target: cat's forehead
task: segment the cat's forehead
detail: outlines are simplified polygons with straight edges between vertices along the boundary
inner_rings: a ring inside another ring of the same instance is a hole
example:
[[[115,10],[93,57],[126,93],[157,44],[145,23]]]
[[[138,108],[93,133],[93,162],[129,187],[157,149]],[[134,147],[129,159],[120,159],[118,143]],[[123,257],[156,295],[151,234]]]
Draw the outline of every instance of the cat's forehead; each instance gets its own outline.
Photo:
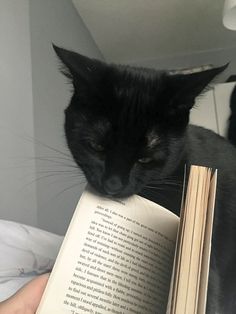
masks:
[[[153,95],[153,92],[159,91],[162,86],[163,79],[167,76],[165,71],[158,71],[153,69],[137,67],[124,66],[120,66],[112,79],[113,83],[113,88],[116,97],[128,97],[136,93],[137,97],[148,93]]]
[[[167,71],[162,70],[158,70],[151,68],[147,68],[134,66],[124,65],[115,66],[119,73],[121,78],[127,80],[133,79],[137,80],[141,80],[158,79],[164,77],[162,76],[167,74]]]
[[[101,139],[109,137],[113,140],[118,141],[122,140],[130,143],[143,142],[147,148],[151,150],[159,144],[160,140],[160,136],[154,127],[146,129],[147,128],[133,128],[129,125],[125,128],[124,126],[115,124],[103,117],[100,117],[100,119],[93,121],[91,127],[96,138]],[[140,142],[141,138],[143,141]]]

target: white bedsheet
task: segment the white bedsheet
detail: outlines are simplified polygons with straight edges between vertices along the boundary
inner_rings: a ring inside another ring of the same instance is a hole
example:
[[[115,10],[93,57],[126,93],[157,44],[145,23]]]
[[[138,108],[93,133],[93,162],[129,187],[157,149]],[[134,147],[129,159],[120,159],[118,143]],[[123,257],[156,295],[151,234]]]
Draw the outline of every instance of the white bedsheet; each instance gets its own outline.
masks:
[[[40,229],[17,223],[3,220],[0,220],[0,301],[4,300],[16,292],[20,287],[33,278],[38,275],[47,272],[51,270],[60,247],[63,237],[48,232]]]

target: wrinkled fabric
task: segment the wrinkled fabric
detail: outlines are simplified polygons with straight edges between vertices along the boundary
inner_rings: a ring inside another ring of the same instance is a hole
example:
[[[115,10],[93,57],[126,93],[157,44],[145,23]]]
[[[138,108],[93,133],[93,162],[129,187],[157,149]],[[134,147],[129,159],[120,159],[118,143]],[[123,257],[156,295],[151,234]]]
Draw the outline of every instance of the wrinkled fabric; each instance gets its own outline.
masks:
[[[36,276],[51,271],[63,239],[63,237],[57,235],[43,230],[18,223],[4,220],[0,220],[0,301],[4,300],[13,294],[22,286]]]

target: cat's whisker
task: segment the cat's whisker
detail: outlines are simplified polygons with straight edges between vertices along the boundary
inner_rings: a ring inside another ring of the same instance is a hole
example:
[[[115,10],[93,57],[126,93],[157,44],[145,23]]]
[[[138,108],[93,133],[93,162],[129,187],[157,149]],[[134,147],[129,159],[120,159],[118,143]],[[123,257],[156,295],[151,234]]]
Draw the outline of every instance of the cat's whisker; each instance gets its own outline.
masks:
[[[15,165],[5,167],[5,166],[0,168],[7,169],[13,169],[28,168],[28,162],[32,163],[32,162],[36,161],[39,168],[45,167],[62,167],[66,169],[67,168],[79,169],[78,165],[72,160],[54,157],[50,157],[46,156],[48,157],[26,157],[18,158],[18,157],[13,159],[13,164]]]
[[[71,158],[71,155],[67,147],[65,146],[64,148],[69,152],[67,153],[64,151],[62,151],[59,149],[49,145],[34,137],[28,134],[18,133],[13,129],[10,129],[8,126],[7,131],[9,132],[13,135],[17,137],[22,139],[23,140],[30,142],[48,149],[49,150],[58,153],[58,154],[66,157]],[[5,128],[4,128],[5,130],[7,129]]]
[[[65,167],[79,169],[77,165],[72,163],[70,164],[60,161],[61,160],[57,161],[56,159],[51,159],[39,157],[30,157],[28,158],[23,158],[23,162],[18,162],[19,160],[19,158],[14,158],[14,165],[10,166],[1,166],[2,169],[14,169],[27,168],[30,166],[25,162],[37,160],[45,162],[49,162],[50,167],[53,166]],[[43,166],[47,167],[46,166],[45,163],[43,163]],[[42,168],[42,164],[41,164],[38,165]],[[16,166],[16,162],[17,160],[17,164]]]
[[[84,184],[87,182],[80,182],[78,183],[77,181],[77,183],[70,186],[64,189],[55,195],[54,196],[51,200],[52,200],[57,197],[61,195],[63,193],[74,188],[74,187],[79,186],[82,184]]]
[[[166,189],[161,186],[151,186],[147,185],[143,188],[146,189],[150,189],[158,191],[166,191],[164,190]]]
[[[160,184],[156,185],[147,185],[145,186],[151,189],[159,188],[162,187],[164,191],[165,190],[168,188],[172,188],[171,189],[175,188],[180,190],[182,189],[182,185],[176,184]]]
[[[163,185],[169,184],[172,185],[170,184],[177,185],[181,185],[182,187],[183,183],[183,182],[179,180],[176,180],[171,178],[168,178],[164,179],[153,179],[150,181],[150,185],[160,185],[158,184]]]
[[[150,191],[159,191],[166,192],[167,188],[172,190],[173,191],[182,191],[183,185],[175,182],[159,182],[156,184],[147,184],[144,188],[145,190]]]
[[[73,182],[74,181],[75,178],[77,182],[76,181],[75,185],[77,184],[78,186],[86,184],[88,182],[84,179],[85,180],[77,180],[77,178],[72,176],[73,177],[70,177],[64,178],[64,181],[63,183],[67,183],[68,183],[68,180],[67,181],[67,182],[65,180],[66,179],[68,179],[70,180],[69,182],[71,181]],[[51,181],[50,180],[50,184],[54,184],[59,182],[58,179],[57,180]],[[62,180],[60,178],[60,183],[62,183]],[[73,179],[73,181],[72,180],[70,179]]]
[[[67,161],[72,162],[74,163],[72,158],[68,158],[63,156],[36,156],[33,158],[47,158],[49,161],[49,159],[54,160],[56,159],[63,160]]]
[[[75,175],[74,172],[69,173],[65,171],[66,172],[55,172],[49,173],[39,177],[37,177],[25,184],[22,188],[22,189],[28,186],[29,186],[34,183],[39,181],[53,177],[61,176],[62,177],[65,179],[80,179],[79,182],[78,182],[79,184],[82,180],[81,179],[85,179],[85,177],[82,173],[78,174]],[[57,181],[51,182],[49,183],[52,184],[58,182],[58,179]],[[47,173],[46,171],[45,173]]]
[[[153,182],[153,181],[149,184],[147,185],[151,187],[152,185],[153,187],[158,186],[168,185],[173,186],[177,186],[181,187],[183,184],[181,182],[167,181],[159,182],[161,181],[157,182],[159,181]]]
[[[33,142],[33,143],[41,146],[48,149],[49,150],[60,154],[61,155],[65,156],[70,158],[71,157],[70,153],[65,153],[65,152],[60,150],[57,148],[51,146],[47,144],[36,138],[29,135],[20,135],[20,137],[31,142]]]
[[[56,158],[50,157],[52,158],[46,157],[34,157],[36,158],[32,158],[39,161],[43,161],[44,163],[44,161],[49,162],[51,163],[60,165],[68,167],[78,168],[78,166],[74,163],[72,163],[72,160],[67,160],[71,162],[71,164],[66,163],[60,160],[56,160]]]
[[[152,196],[156,199],[159,195],[160,199],[162,199],[166,201],[168,201],[168,197],[161,192],[165,192],[165,189],[164,189],[160,187],[158,187],[154,189],[152,189],[144,187],[143,190],[143,192],[148,191],[149,194],[152,198]]]
[[[74,170],[40,170],[36,172],[39,173],[48,173],[63,174],[74,174],[77,172]],[[83,172],[78,172],[77,174],[78,176],[82,175],[85,176],[81,173]]]

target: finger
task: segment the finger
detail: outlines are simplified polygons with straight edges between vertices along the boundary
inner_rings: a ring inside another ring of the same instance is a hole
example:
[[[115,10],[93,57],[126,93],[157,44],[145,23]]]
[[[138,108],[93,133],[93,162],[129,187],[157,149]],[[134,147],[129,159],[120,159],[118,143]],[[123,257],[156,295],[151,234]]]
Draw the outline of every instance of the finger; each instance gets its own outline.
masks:
[[[49,276],[49,274],[45,274],[35,278],[31,281],[25,285],[17,292],[11,297],[0,304],[0,314],[4,314],[9,313],[7,314],[18,313],[35,313],[41,299],[42,295],[47,283]]]
[[[40,276],[39,276],[34,279],[28,283],[17,292],[16,296],[22,300],[28,307],[32,309],[33,313],[35,312],[38,306],[47,283],[49,276],[49,274],[45,274]]]

